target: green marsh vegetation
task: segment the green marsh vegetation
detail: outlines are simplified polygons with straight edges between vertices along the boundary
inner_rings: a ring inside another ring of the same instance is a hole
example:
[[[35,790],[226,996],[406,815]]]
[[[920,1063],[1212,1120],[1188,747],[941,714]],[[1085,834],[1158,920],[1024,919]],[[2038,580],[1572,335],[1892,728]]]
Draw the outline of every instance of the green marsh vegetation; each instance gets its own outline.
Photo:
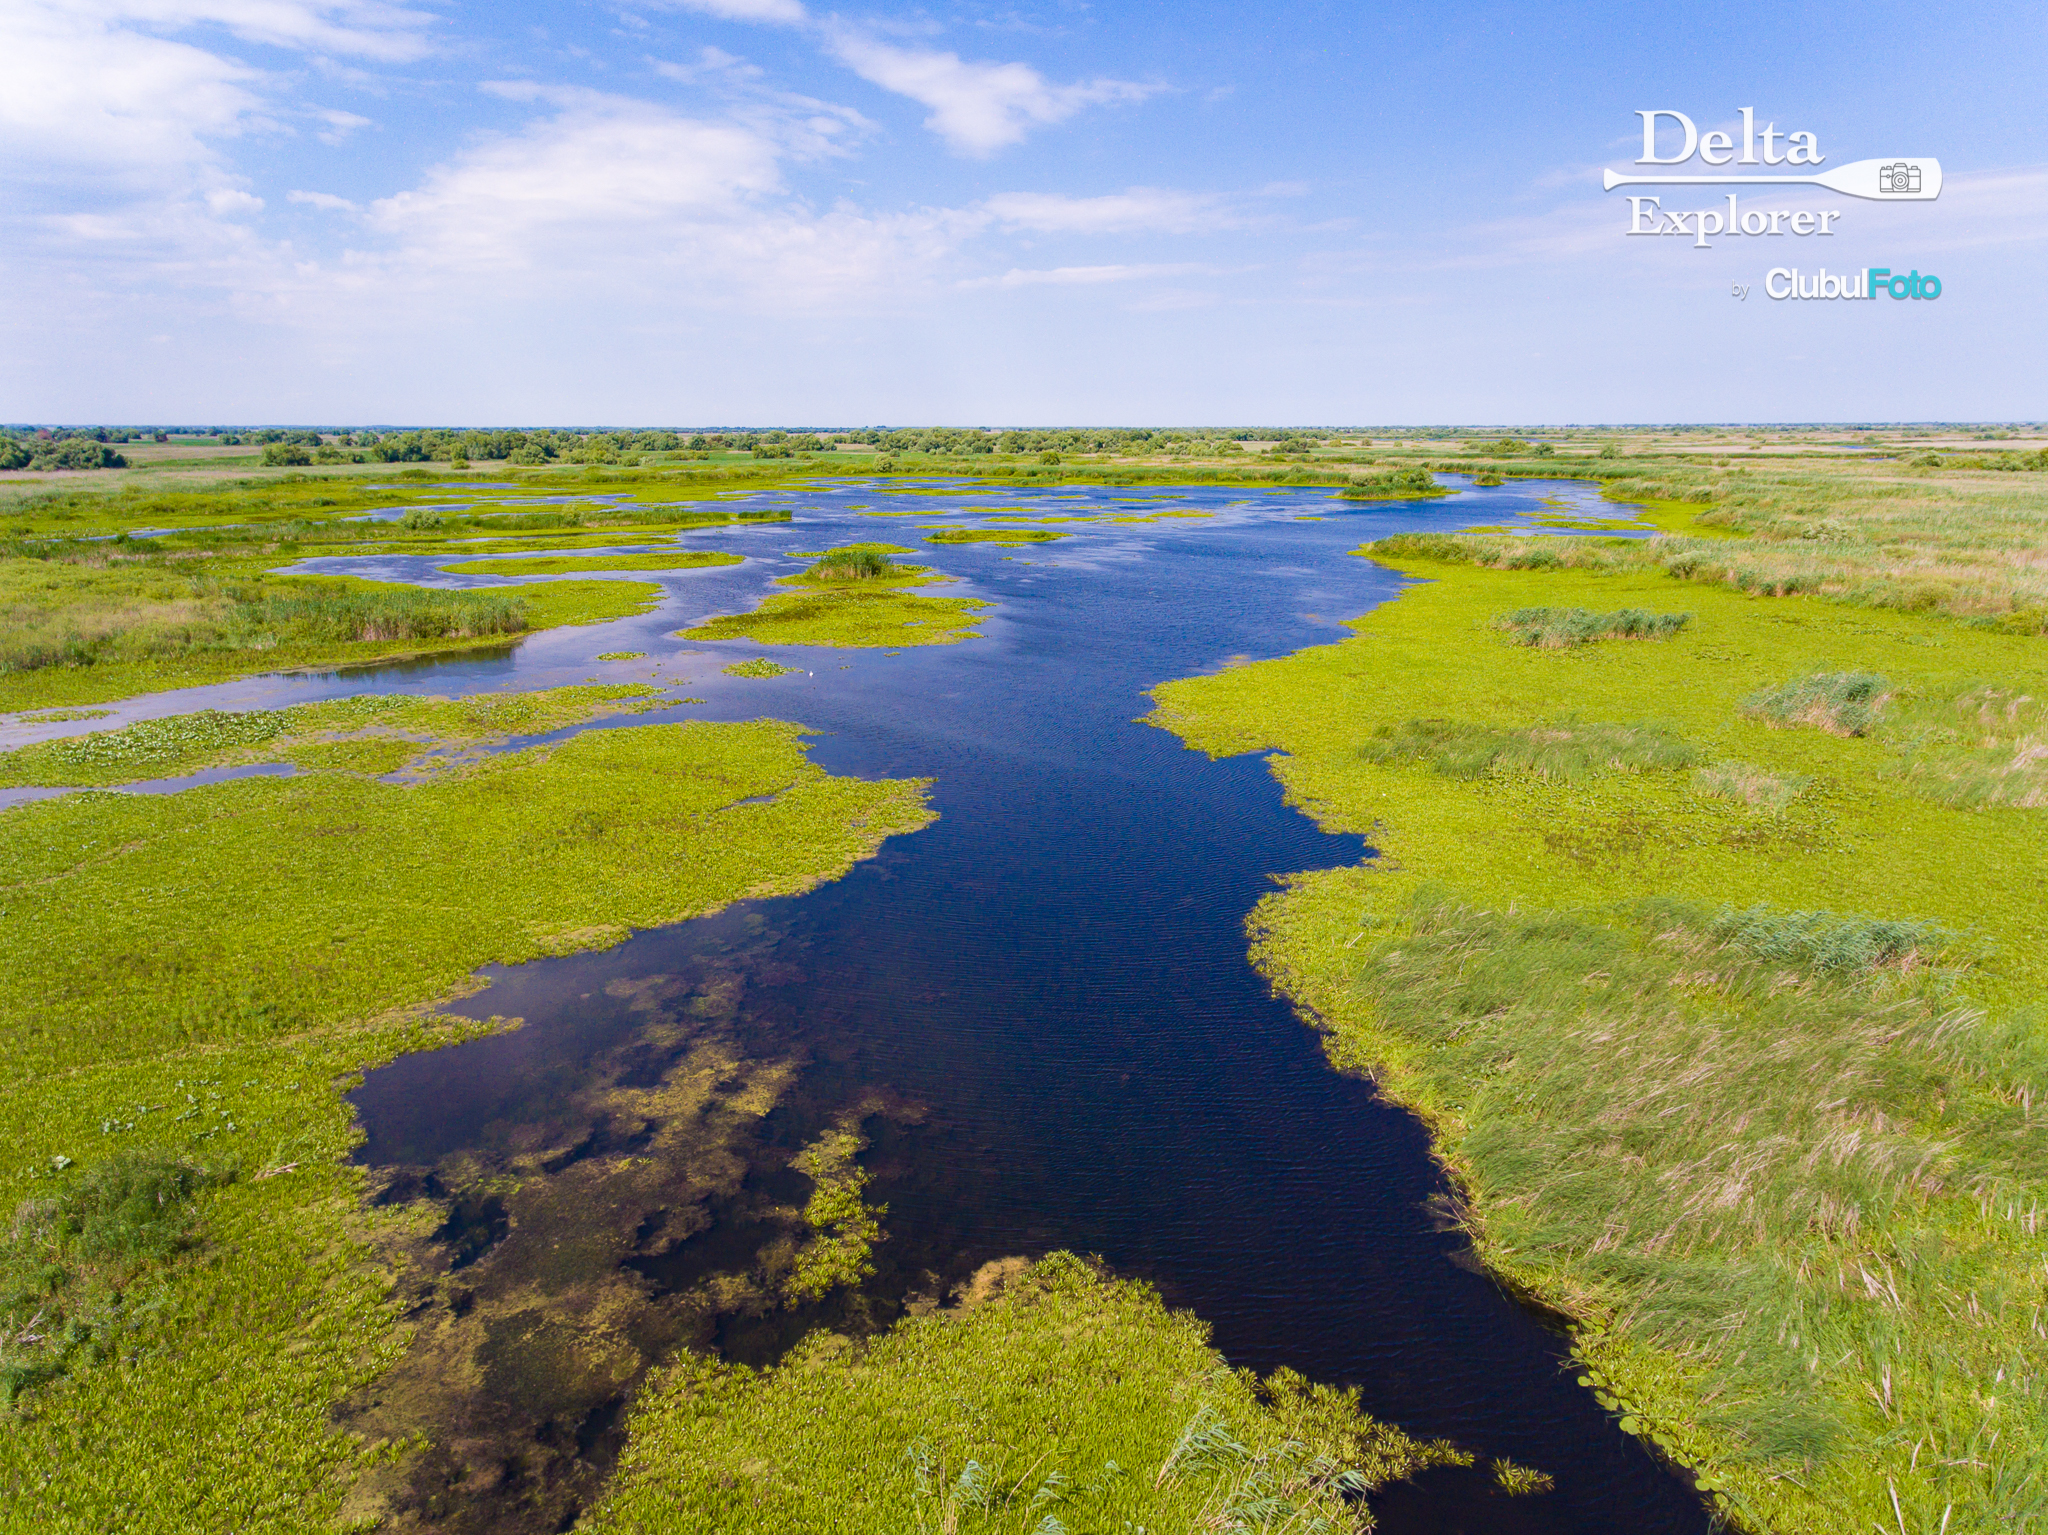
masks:
[[[1422,763],[1443,776],[1462,779],[1526,775],[1546,780],[1581,779],[1602,774],[1688,766],[1697,761],[1700,752],[1668,728],[1654,724],[1627,725],[1584,721],[1569,717],[1522,727],[1496,727],[1442,720],[1416,720],[1381,726],[1358,748],[1362,758],[1377,763]]]
[[[893,543],[865,541],[842,545],[830,550],[814,551],[792,551],[792,557],[810,559],[816,561],[831,561],[869,555],[884,557],[917,553],[914,548]],[[887,573],[868,566],[877,573]]]
[[[721,668],[723,674],[745,678],[772,678],[800,673],[802,668],[785,666],[763,656],[744,661],[731,663]]]
[[[1743,713],[1783,726],[1811,726],[1839,736],[1866,736],[1891,695],[1890,686],[1884,677],[1864,671],[1817,673],[1751,694],[1742,704]]]
[[[715,616],[679,635],[691,640],[748,640],[756,643],[881,648],[950,643],[978,636],[979,611],[991,605],[981,599],[924,597],[907,589],[947,578],[925,566],[895,564],[885,553],[896,545],[857,544],[823,554],[804,572],[779,579],[776,584],[798,590],[767,595],[751,614]]]
[[[496,572],[542,574],[576,569],[559,550],[567,536],[614,540],[638,530],[665,535],[678,527],[786,520],[788,511],[737,511],[708,504],[629,500],[491,512],[495,492],[448,488],[424,479],[379,487],[321,475],[187,486],[133,483],[119,490],[27,489],[0,501],[0,709],[86,703],[268,671],[511,643],[524,634],[564,624],[605,621],[643,610],[661,597],[656,586],[617,582],[559,582],[518,591],[450,593],[336,577],[279,575],[279,568],[306,558],[404,553],[460,555],[472,571],[480,556],[521,554],[538,539],[544,563]],[[676,568],[727,559],[691,551],[641,567],[628,555],[591,566],[596,570]],[[409,505],[396,521],[364,522],[363,512]],[[623,492],[577,487],[592,495],[634,495],[653,486]],[[170,530],[161,536],[130,537],[135,530]]]
[[[342,1093],[359,1072],[398,1053],[466,1037],[494,1026],[435,1016],[433,1003],[469,989],[478,966],[595,947],[741,898],[802,890],[930,819],[919,783],[836,780],[806,762],[798,726],[649,724],[455,764],[408,788],[338,771],[224,782],[168,796],[80,795],[24,806],[0,818],[7,923],[0,926],[0,1032],[12,1069],[0,1092],[0,1200],[14,1215],[4,1252],[11,1402],[0,1438],[0,1481],[34,1502],[42,1529],[322,1528],[343,1518],[350,1483],[366,1471],[430,1453],[411,1437],[350,1434],[332,1414],[408,1357],[400,1294],[377,1256],[422,1224],[413,1204],[366,1212],[347,1154],[358,1136]],[[413,700],[429,711],[473,711],[507,727],[561,717],[571,699]],[[747,1071],[704,1078],[743,1098]],[[45,1306],[20,1313],[26,1286]]]
[[[887,555],[895,546],[854,545],[821,554],[803,574],[811,582],[834,582],[884,580],[909,573],[907,568],[895,565]]]
[[[1742,1529],[1800,1532],[2000,1528],[2048,1513],[2048,1325],[2040,1285],[2047,1259],[2048,1037],[2040,1020],[2048,957],[2036,935],[2048,848],[2036,822],[2048,659],[2036,637],[1936,602],[1775,597],[1669,566],[1658,539],[1611,559],[1608,541],[1407,538],[1371,551],[1425,582],[1354,624],[1354,639],[1156,689],[1156,720],[1212,754],[1269,748],[1287,793],[1328,827],[1370,835],[1382,855],[1369,866],[1296,876],[1253,917],[1254,957],[1321,1025],[1334,1064],[1367,1073],[1426,1119],[1457,1191],[1453,1212],[1506,1282],[1572,1318],[1584,1379],[1628,1429],[1697,1473],[1726,1518]],[[1678,579],[1693,621],[1653,644],[1502,645],[1481,636],[1521,608],[1665,611]],[[1604,734],[1657,749],[1601,754]],[[1546,741],[1569,721],[1588,741]]]
[[[513,592],[439,592],[337,576],[277,576],[274,567],[312,554],[386,553],[390,544],[261,542],[239,533],[146,540],[24,545],[0,557],[0,708],[20,709],[93,703],[160,689],[226,680],[251,673],[509,644],[526,633],[566,624],[600,622],[644,610],[660,597],[659,587],[623,582],[557,582]],[[414,534],[414,545],[440,536]]]
[[[0,753],[0,787],[107,787],[148,779],[184,776],[208,769],[275,761],[341,769],[353,761],[378,764],[356,769],[381,775],[411,764],[445,765],[515,736],[540,734],[620,712],[645,712],[662,704],[650,701],[657,690],[646,684],[580,685],[532,693],[472,695],[454,698],[392,694],[355,696],[270,710],[204,711],[141,721],[124,727],[62,738]]]
[[[774,1368],[760,1371],[687,1357],[662,1369],[636,1406],[617,1479],[583,1526],[595,1532],[673,1529],[891,1535],[907,1531],[1010,1532],[1202,1528],[1348,1532],[1372,1528],[1367,1492],[1432,1465],[1469,1463],[1471,1457],[1443,1443],[1418,1443],[1360,1413],[1354,1397],[1283,1372],[1264,1382],[1226,1367],[1194,1316],[1167,1311],[1147,1286],[1107,1278],[1068,1253],[1030,1265],[1014,1260],[987,1265],[951,1306],[914,1315],[870,1340],[816,1332]]]
[[[1057,530],[1013,528],[989,528],[973,529],[945,528],[927,535],[927,542],[939,544],[965,544],[978,543],[1019,544],[1049,542],[1069,535]]]
[[[1888,452],[1849,457],[1801,447],[1742,458],[1714,458],[1658,440],[1611,458],[1573,455],[1508,464],[1508,475],[1599,479],[1606,497],[1642,505],[1639,522],[1669,536],[1652,540],[1532,537],[1425,537],[1411,552],[1505,568],[1647,571],[1763,595],[1811,595],[1856,606],[1935,612],[2032,635],[2048,628],[2048,482],[2039,453],[1969,455],[1931,466],[1913,465]]]
[[[200,1192],[233,1176],[159,1154],[126,1152],[108,1158],[68,1182],[51,1198],[24,1200],[0,1244],[0,1409],[13,1408],[25,1392],[65,1376],[75,1365],[102,1365],[119,1358],[125,1340],[143,1334],[167,1301],[171,1264],[196,1243],[194,1201]]]
[[[1781,810],[1812,785],[1812,779],[1804,774],[1775,772],[1742,762],[1721,762],[1702,767],[1694,775],[1694,785],[1701,793],[1774,811]]]
[[[1500,616],[1494,623],[1521,644],[1550,648],[1565,648],[1609,638],[1660,639],[1676,633],[1690,621],[1689,613],[1656,613],[1641,609],[1626,609],[1610,614],[1598,614],[1582,608],[1536,608],[1519,609]]]

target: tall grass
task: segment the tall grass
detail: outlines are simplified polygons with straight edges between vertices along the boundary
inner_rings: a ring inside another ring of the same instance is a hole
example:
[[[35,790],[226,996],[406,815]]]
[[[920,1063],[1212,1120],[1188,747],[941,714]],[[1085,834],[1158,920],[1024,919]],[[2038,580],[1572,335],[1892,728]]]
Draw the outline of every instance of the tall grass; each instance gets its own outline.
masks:
[[[1861,671],[1817,673],[1771,688],[1756,691],[1742,701],[1743,714],[1780,726],[1811,726],[1842,737],[1867,735],[1892,696],[1891,684],[1881,675]]]
[[[1896,743],[1901,755],[1894,772],[1936,802],[1959,809],[2038,808],[2048,804],[2048,702],[2009,687],[1977,686],[1945,699],[1900,699],[1883,732],[1887,740]]]
[[[1804,1481],[1859,1444],[1896,1444],[1910,1462],[1893,1479],[1913,1531],[1934,1529],[1951,1509],[1959,1530],[1992,1529],[2048,1515],[2048,1377],[2039,1354],[2042,1195],[2048,1194],[2048,1120],[2032,1110],[2048,1086],[2048,1045],[2025,1019],[1994,1020],[1957,1003],[1943,967],[1949,936],[1933,925],[1760,908],[1714,912],[1663,901],[1606,919],[1570,912],[1485,912],[1429,888],[1366,957],[1355,982],[1386,1027],[1407,1041],[1414,1097],[1439,1116],[1447,1153],[1469,1182],[1472,1226],[1499,1266],[1540,1265],[1587,1324],[1595,1357],[1604,1337],[1657,1348],[1697,1377],[1708,1424],[1766,1469]]]
[[[528,627],[525,601],[498,593],[441,592],[418,589],[319,589],[283,592],[258,588],[101,606],[77,605],[28,615],[0,635],[0,673],[112,661],[158,660],[217,650],[263,650],[288,646],[520,634]]]
[[[1495,626],[1509,632],[1519,643],[1540,648],[1568,648],[1608,638],[1661,639],[1677,633],[1690,622],[1690,613],[1657,613],[1634,607],[1603,615],[1583,608],[1558,608],[1540,607],[1520,609],[1500,616]]]
[[[1816,595],[1857,605],[1943,612],[2021,634],[2048,631],[2048,475],[1968,472],[1952,465],[1938,473],[1870,462],[1756,461],[1729,468],[1661,454],[1655,459],[1516,467],[1515,473],[1572,473],[1604,479],[1610,493],[1627,499],[1698,504],[1695,526],[1724,536],[1671,535],[1648,539],[1402,535],[1380,540],[1372,550],[1388,556],[1440,559],[1504,569],[1650,570],[1764,596]]]
[[[884,553],[873,547],[852,546],[829,552],[810,565],[804,573],[806,577],[816,580],[846,581],[885,578],[905,573],[903,568],[896,565]]]

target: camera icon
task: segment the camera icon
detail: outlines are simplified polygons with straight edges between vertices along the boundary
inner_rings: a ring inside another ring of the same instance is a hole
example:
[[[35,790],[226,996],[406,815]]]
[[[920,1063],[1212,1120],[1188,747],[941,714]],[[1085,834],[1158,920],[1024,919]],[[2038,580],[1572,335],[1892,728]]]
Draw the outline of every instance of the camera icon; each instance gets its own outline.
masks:
[[[1880,166],[1878,173],[1878,189],[1880,193],[1898,194],[1907,193],[1920,193],[1922,184],[1919,165],[1900,162],[1893,164]]]

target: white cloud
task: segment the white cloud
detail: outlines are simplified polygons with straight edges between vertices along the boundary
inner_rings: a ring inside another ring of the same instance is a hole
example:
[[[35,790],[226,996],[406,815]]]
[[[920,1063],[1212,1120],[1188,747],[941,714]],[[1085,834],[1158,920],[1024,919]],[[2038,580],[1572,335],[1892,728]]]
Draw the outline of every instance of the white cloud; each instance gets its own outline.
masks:
[[[1048,269],[1013,269],[999,276],[967,280],[959,285],[966,288],[987,287],[1012,288],[1049,285],[1056,286],[1089,285],[1129,281],[1166,276],[1179,276],[1209,270],[1198,265],[1182,264],[1140,264],[1073,266]]]
[[[1028,64],[964,61],[955,53],[897,47],[840,24],[827,29],[827,41],[836,57],[868,81],[931,108],[926,124],[959,153],[981,157],[1021,140],[1034,128],[1061,122],[1094,103],[1141,100],[1159,88],[1106,78],[1072,85],[1054,85]]]
[[[1155,188],[1136,187],[1119,194],[1079,198],[1056,194],[1018,192],[998,194],[987,199],[981,206],[1000,222],[1013,227],[1048,233],[1198,232],[1230,226],[1233,221],[1217,196]]]
[[[815,135],[801,116],[709,120],[687,117],[651,103],[588,91],[510,83],[492,87],[501,96],[546,101],[558,109],[518,133],[491,137],[428,173],[420,186],[371,204],[365,224],[391,242],[387,250],[359,253],[321,280],[454,292],[486,273],[494,303],[507,291],[549,291],[567,298],[591,292],[690,307],[763,300],[777,307],[800,307],[921,284],[985,220],[943,210],[880,217],[846,206],[820,213],[787,195],[783,162],[812,153]]]
[[[254,87],[262,79],[257,71],[187,44],[136,32],[54,7],[28,5],[14,11],[0,62],[0,160],[13,163],[10,179],[26,179],[32,167],[72,168],[107,165],[128,180],[147,181],[164,168],[209,158],[206,140],[238,133],[263,104]]]
[[[854,108],[764,85],[765,73],[758,65],[709,45],[700,51],[698,63],[689,66],[651,58],[647,61],[658,75],[685,84],[706,84],[717,90],[730,104],[733,118],[755,125],[785,143],[794,154],[815,158],[846,153],[850,140],[876,132],[876,125]]]
[[[373,126],[372,120],[354,113],[339,110],[323,109],[313,112],[314,117],[328,126],[316,135],[323,143],[338,145],[344,142],[350,133],[364,127]]]
[[[292,190],[287,193],[287,200],[292,203],[310,206],[324,211],[347,212],[357,212],[357,205],[349,200],[333,194],[301,190]]]
[[[250,214],[261,211],[266,204],[262,198],[238,189],[226,188],[215,188],[206,194],[205,201],[210,210],[218,216],[228,217],[240,214]]]
[[[126,197],[161,202],[228,182],[219,164],[220,142],[255,131],[277,131],[280,117],[310,115],[336,137],[369,121],[350,113],[304,109],[280,103],[284,82],[259,68],[170,33],[224,30],[245,41],[308,52],[393,61],[415,58],[425,50],[429,13],[368,0],[7,0],[5,46],[0,52],[0,182],[73,181],[67,196],[76,201],[78,173],[86,172],[85,195],[102,204]]]
[[[175,31],[217,25],[243,41],[300,51],[400,62],[420,57],[429,47],[425,34],[435,19],[430,13],[376,0],[64,0],[60,5],[44,0],[16,0],[15,8],[25,12],[60,11],[74,21],[116,28],[132,24],[156,31]]]
[[[681,218],[728,217],[752,197],[781,190],[778,144],[737,124],[692,120],[647,103],[587,91],[551,89],[514,81],[485,87],[509,99],[546,98],[563,110],[517,134],[493,137],[430,173],[420,187],[371,204],[370,222],[445,264],[495,266],[527,264],[540,244],[599,242],[621,226],[654,226]]]
[[[808,14],[799,0],[670,0],[683,8],[726,20],[787,25],[799,24],[808,20]]]

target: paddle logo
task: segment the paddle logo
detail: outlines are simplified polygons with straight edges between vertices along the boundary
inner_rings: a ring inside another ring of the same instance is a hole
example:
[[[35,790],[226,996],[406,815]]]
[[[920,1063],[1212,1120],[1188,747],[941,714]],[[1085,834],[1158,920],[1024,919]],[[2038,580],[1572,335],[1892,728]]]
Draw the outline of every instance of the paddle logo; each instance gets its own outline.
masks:
[[[1689,114],[1672,109],[1639,110],[1643,148],[1633,171],[1603,170],[1603,190],[1635,186],[1664,188],[1737,187],[1706,207],[1673,207],[1686,194],[1669,190],[1628,194],[1627,237],[1683,238],[1695,249],[1708,249],[1719,239],[1833,240],[1846,210],[1773,206],[1774,192],[1795,195],[1814,187],[1846,197],[1883,202],[1931,201],[1939,197],[1944,176],[1935,158],[1891,156],[1830,165],[1813,130],[1780,131],[1774,121],[1758,127],[1753,107],[1739,110],[1739,129],[1701,131]],[[1865,268],[1843,274],[1786,265],[1771,267],[1764,286],[1772,298],[1939,298],[1941,280],[1917,272],[1894,279],[1890,268]],[[1746,299],[1750,285],[1733,284],[1734,297]]]

